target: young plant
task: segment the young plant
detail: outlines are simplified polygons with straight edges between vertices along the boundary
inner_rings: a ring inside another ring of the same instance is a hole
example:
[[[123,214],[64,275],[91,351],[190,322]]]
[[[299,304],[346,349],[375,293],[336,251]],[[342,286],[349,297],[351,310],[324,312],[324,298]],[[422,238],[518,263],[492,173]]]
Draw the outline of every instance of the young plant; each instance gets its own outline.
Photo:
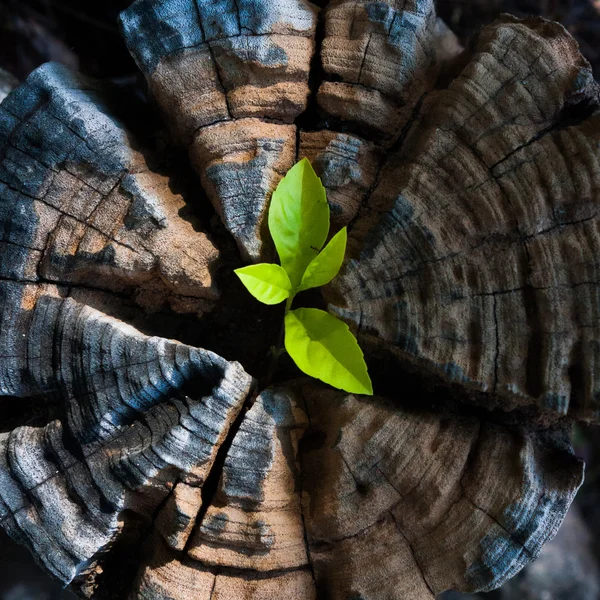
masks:
[[[290,309],[295,295],[301,291],[322,286],[330,282],[338,274],[343,262],[347,240],[347,229],[343,228],[323,247],[328,236],[330,225],[330,213],[325,190],[307,158],[292,167],[281,181],[272,197],[268,218],[269,229],[282,265],[264,263],[248,266],[234,271],[253,296],[263,303],[273,305],[286,301],[284,324],[285,330],[285,349],[300,369],[306,374],[347,392],[372,395],[372,385],[362,353],[357,341],[345,323],[324,311],[311,308]]]

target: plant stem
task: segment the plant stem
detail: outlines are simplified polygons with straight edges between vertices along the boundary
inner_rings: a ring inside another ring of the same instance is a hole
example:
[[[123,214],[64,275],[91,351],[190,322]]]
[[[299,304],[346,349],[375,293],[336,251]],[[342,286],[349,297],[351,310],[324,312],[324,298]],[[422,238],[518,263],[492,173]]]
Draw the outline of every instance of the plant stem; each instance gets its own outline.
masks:
[[[286,301],[285,312],[285,314],[286,316],[290,309],[292,304],[295,297],[295,293],[294,295],[291,295]]]
[[[285,330],[285,321],[282,321],[276,344],[271,347],[271,360],[263,387],[268,387],[272,381],[273,377],[277,370],[279,359],[285,352],[284,348]],[[286,300],[284,319],[286,314],[287,315],[291,308],[295,295],[295,293]]]

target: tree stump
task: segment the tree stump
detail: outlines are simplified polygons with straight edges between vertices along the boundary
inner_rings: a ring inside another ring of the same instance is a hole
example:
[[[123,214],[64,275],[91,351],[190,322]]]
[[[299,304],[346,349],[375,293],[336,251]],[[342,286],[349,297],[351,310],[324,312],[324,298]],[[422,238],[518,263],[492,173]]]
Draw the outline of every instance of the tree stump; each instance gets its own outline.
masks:
[[[333,0],[320,8],[304,0],[138,0],[120,16],[123,35],[174,143],[188,156],[203,193],[193,193],[179,180],[192,177],[131,124],[117,90],[51,63],[38,69],[0,105],[0,524],[15,540],[27,546],[41,566],[84,598],[168,600],[295,599],[430,600],[444,590],[480,591],[496,588],[530,562],[555,535],[583,478],[583,462],[573,454],[568,434],[573,420],[597,421],[600,414],[600,230],[600,92],[572,37],[557,23],[504,17],[484,29],[466,50],[436,16],[432,0]],[[374,381],[376,397],[356,397],[303,378],[289,366],[269,381],[266,351],[282,320],[280,309],[255,307],[230,275],[233,266],[274,257],[265,222],[270,195],[285,172],[300,158],[309,157],[327,189],[334,230],[349,226],[350,254],[341,275],[316,299],[345,320],[359,337]]]

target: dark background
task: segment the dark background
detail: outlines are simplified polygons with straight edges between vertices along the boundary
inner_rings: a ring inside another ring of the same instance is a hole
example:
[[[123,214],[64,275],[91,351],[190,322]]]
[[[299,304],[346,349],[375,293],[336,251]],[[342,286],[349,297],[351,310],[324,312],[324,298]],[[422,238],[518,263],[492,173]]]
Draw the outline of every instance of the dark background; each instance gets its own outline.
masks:
[[[9,88],[25,78],[34,68],[47,61],[58,61],[94,77],[110,79],[137,95],[143,94],[144,86],[139,74],[120,37],[117,25],[117,14],[130,4],[130,0],[0,0],[0,100]],[[588,463],[586,481],[556,539],[545,547],[539,559],[499,590],[483,595],[466,595],[450,592],[443,595],[443,600],[461,600],[480,598],[503,600],[600,600],[600,455],[600,446],[589,429],[579,428],[573,433],[576,450]],[[600,0],[437,0],[438,12],[465,43],[475,31],[505,11],[522,17],[533,14],[559,21],[576,37],[583,53],[592,65],[596,78],[600,78]],[[36,566],[25,549],[16,545],[0,530],[0,600],[56,600],[74,597],[44,575]]]

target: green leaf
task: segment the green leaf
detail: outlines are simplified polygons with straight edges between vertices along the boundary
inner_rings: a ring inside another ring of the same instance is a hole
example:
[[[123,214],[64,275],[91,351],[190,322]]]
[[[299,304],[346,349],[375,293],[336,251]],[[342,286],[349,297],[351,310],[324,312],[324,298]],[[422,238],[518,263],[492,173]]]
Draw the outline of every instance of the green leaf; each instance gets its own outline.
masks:
[[[327,245],[312,261],[308,266],[302,278],[301,284],[297,291],[300,291],[325,285],[331,281],[338,273],[342,265],[346,249],[347,239],[347,230],[345,226],[333,237]]]
[[[302,308],[289,312],[285,317],[285,348],[300,369],[305,373],[337,388],[353,393],[372,395],[373,391],[362,352],[357,341],[346,324],[326,312],[317,309]]]
[[[262,263],[237,269],[234,271],[251,294],[262,303],[270,305],[278,304],[289,297],[292,292],[292,286],[286,271],[279,265],[266,263]]]
[[[307,267],[321,249],[329,233],[329,209],[324,188],[308,160],[303,159],[288,171],[286,175],[280,182],[272,197],[268,218],[269,229],[279,256],[281,264],[288,274],[294,289],[298,286]]]

